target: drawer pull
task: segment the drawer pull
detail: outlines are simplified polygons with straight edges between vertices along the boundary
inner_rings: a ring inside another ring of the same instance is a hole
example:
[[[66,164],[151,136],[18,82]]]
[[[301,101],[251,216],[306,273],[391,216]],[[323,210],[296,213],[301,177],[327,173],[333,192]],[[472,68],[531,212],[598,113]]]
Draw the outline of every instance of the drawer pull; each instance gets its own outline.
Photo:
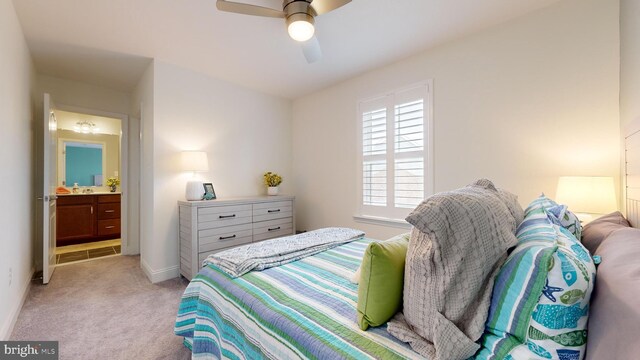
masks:
[[[276,213],[281,211],[281,209],[278,209],[274,210],[268,210],[268,213]]]
[[[282,229],[280,228],[282,227],[277,227],[275,228],[269,228],[268,231],[274,231]]]
[[[225,237],[219,237],[219,240],[226,240],[236,238],[236,237],[235,233],[234,235]]]
[[[114,210],[105,210],[105,213],[113,213],[116,211]]]
[[[232,218],[236,217],[236,214],[232,214],[234,215],[223,215],[225,216],[221,215],[220,214],[219,219],[225,219]]]
[[[112,229],[116,227],[112,225],[110,226],[105,226],[105,229]]]

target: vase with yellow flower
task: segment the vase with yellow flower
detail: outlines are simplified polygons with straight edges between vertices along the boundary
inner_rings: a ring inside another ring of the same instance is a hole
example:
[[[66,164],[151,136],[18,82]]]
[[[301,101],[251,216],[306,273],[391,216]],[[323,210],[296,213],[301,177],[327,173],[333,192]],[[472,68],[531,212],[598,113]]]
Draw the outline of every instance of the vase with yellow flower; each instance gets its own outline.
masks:
[[[282,177],[276,173],[270,172],[266,172],[263,176],[264,183],[268,188],[267,194],[271,196],[278,195],[279,190],[279,186],[282,182]]]
[[[114,177],[111,177],[107,179],[106,184],[109,188],[110,186],[110,192],[116,192],[117,186],[120,185],[120,181],[118,178]]]

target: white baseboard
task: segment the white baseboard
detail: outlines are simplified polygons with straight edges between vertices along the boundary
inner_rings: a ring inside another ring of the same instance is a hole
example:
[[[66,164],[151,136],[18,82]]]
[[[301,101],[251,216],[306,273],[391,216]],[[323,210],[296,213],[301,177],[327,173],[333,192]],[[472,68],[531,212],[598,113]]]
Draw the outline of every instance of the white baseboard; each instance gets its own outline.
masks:
[[[143,271],[148,278],[152,283],[157,283],[175,278],[179,276],[179,267],[178,265],[162,269],[156,270],[152,269],[146,262],[144,259],[141,259],[141,267]]]
[[[8,341],[11,335],[25,301],[30,290],[31,280],[35,272],[35,268],[32,268],[28,277],[27,282],[23,286],[21,290],[22,295],[20,301],[11,308],[7,319],[0,329],[0,341]]]

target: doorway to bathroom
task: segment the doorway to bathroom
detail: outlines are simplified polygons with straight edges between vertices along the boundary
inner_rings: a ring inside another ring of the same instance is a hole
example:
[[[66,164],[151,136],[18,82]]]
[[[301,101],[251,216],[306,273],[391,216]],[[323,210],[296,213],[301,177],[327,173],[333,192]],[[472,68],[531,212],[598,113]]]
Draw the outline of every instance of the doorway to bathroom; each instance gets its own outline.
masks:
[[[56,188],[57,201],[56,208],[56,239],[55,258],[56,266],[120,255],[122,250],[124,232],[122,214],[123,194],[120,180],[123,174],[123,152],[126,152],[126,144],[123,140],[123,119],[67,109],[63,110],[55,109],[54,113],[57,121]]]

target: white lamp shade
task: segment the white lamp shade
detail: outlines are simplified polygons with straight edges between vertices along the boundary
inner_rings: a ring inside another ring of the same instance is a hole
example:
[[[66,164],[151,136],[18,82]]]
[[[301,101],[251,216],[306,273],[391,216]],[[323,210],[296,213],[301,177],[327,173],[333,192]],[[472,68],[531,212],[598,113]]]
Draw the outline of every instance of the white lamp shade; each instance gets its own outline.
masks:
[[[570,210],[575,213],[600,214],[607,214],[618,210],[613,177],[578,177],[568,176],[559,178],[556,196],[556,203],[567,205]]]
[[[183,171],[198,172],[205,172],[209,170],[207,153],[199,151],[185,151],[181,153],[181,167]]]

